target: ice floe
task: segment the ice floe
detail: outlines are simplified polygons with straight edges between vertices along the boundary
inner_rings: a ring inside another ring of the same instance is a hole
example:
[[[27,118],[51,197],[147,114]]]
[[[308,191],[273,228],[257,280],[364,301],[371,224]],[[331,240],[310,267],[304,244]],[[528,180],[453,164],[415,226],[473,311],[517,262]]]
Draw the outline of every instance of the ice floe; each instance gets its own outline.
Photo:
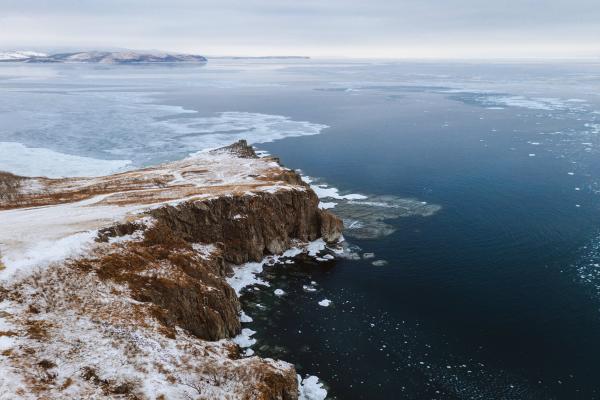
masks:
[[[254,285],[270,286],[271,285],[260,277],[261,272],[262,273],[264,265],[278,263],[286,264],[292,258],[304,253],[318,261],[328,261],[333,259],[333,256],[327,254],[319,256],[320,253],[329,248],[323,239],[320,238],[314,241],[306,243],[297,243],[297,245],[287,250],[280,255],[269,255],[259,262],[250,262],[234,267],[234,274],[226,280],[233,288],[239,296],[244,288]]]
[[[65,154],[44,148],[31,147],[27,147],[20,143],[14,142],[0,142],[0,171],[6,171],[21,176],[58,178],[79,176],[84,177],[90,177],[106,175],[121,171],[125,169],[131,164],[131,160],[106,160]]]
[[[315,376],[309,376],[303,379],[298,374],[299,400],[325,400],[327,396],[327,391],[319,380],[319,378]]]
[[[319,252],[323,251],[326,247],[326,245],[325,241],[321,238],[317,239],[317,240],[310,242],[306,248],[308,255],[312,257],[316,257],[317,256]]]
[[[334,208],[337,204],[336,202],[320,202],[319,204],[319,208],[322,209],[330,209]]]
[[[234,275],[226,279],[228,283],[235,290],[239,297],[241,290],[248,286],[259,284],[259,285],[270,286],[267,282],[260,278],[259,275],[263,270],[263,266],[267,260],[259,262],[249,262],[238,266],[234,268]]]
[[[172,118],[154,122],[156,124],[178,134],[177,138],[189,147],[203,150],[221,147],[242,139],[247,140],[250,144],[271,142],[289,137],[293,137],[319,134],[327,125],[320,124],[303,121],[295,121],[286,116],[245,112],[234,112],[230,111],[218,113],[214,116],[204,117],[197,117]]]
[[[303,180],[310,185],[311,189],[316,193],[319,198],[324,198],[340,200],[352,200],[365,199],[368,197],[361,194],[353,193],[342,195],[339,193],[339,189],[332,187],[325,183],[319,182],[314,178],[307,176],[302,176]],[[331,202],[326,204],[332,204]],[[337,203],[333,203],[334,205]]]
[[[250,143],[264,143],[291,137],[319,134],[329,126],[307,121],[296,121],[286,116],[225,110],[207,115],[201,115],[198,111],[156,102],[155,98],[161,92],[75,90],[61,88],[60,93],[69,95],[59,96],[41,90],[35,94],[36,102],[31,101],[31,90],[11,90],[10,101],[4,101],[0,97],[0,108],[4,110],[3,129],[4,137],[16,140],[0,142],[0,170],[26,176],[68,177],[105,175],[132,167],[145,166],[180,158],[184,154],[225,146],[244,138]]]
[[[547,111],[581,109],[587,101],[578,99],[574,101],[551,97],[531,97],[523,95],[497,94],[484,94],[464,93],[465,100],[478,103],[489,109],[496,109],[506,107],[516,107],[534,110]]]
[[[331,305],[332,301],[328,299],[323,299],[318,302],[319,305],[323,307],[327,307]]]
[[[385,260],[376,260],[372,262],[373,267],[374,266],[385,266],[389,263]]]
[[[307,292],[315,292],[317,291],[317,287],[316,289],[315,285],[309,284],[311,285],[303,285],[303,290]]]

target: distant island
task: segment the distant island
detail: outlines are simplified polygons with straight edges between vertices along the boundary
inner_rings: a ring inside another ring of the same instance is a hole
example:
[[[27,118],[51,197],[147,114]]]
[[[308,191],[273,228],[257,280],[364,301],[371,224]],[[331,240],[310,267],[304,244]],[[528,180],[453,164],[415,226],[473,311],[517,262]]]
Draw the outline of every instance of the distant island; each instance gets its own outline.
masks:
[[[34,51],[0,51],[0,62],[50,63],[90,63],[113,64],[159,63],[179,63],[183,62],[192,63],[206,63],[209,59],[244,60],[286,60],[311,59],[307,56],[295,56],[293,55],[285,56],[215,56],[207,57],[199,55],[179,53],[163,52],[137,51],[87,51],[65,52],[50,54]]]
[[[179,63],[183,62],[192,63],[203,63],[207,62],[206,57],[200,55],[160,52],[147,52],[125,51],[114,52],[104,51],[68,52],[69,53],[48,54],[29,51],[14,51],[12,52],[0,52],[0,62],[52,63],[86,63],[119,64],[154,63]]]

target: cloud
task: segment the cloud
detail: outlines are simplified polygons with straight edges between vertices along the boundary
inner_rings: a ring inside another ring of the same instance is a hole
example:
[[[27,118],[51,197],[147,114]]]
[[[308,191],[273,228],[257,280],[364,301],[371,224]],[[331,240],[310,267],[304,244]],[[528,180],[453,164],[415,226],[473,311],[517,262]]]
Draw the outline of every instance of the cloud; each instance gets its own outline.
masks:
[[[302,52],[309,55],[396,56],[508,55],[533,54],[560,56],[600,54],[595,38],[600,37],[600,2],[588,0],[507,0],[503,1],[459,0],[326,0],[221,0],[217,1],[197,0],[2,0],[0,7],[0,47],[44,46],[156,48],[217,54],[297,53]]]

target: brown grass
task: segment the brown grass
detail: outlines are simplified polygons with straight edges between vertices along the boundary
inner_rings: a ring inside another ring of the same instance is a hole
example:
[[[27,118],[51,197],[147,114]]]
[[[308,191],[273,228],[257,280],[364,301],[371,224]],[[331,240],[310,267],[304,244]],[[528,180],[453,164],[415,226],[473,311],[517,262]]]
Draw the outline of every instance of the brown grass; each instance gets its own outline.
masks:
[[[70,387],[73,383],[73,379],[69,377],[68,376],[60,387],[61,390],[65,390]]]
[[[136,386],[133,382],[126,381],[122,382],[116,382],[99,378],[99,377],[96,371],[93,367],[84,367],[81,371],[81,377],[85,380],[90,382],[95,385],[100,387],[106,396],[116,395],[119,398],[135,400],[140,398],[133,393]]]
[[[206,186],[201,187],[185,182],[177,184],[170,184],[174,176],[160,169],[152,168],[147,168],[103,177],[87,178],[70,178],[60,179],[34,178],[39,189],[32,191],[21,192],[20,187],[33,178],[25,178],[13,175],[9,173],[0,172],[0,210],[28,207],[43,206],[81,201],[98,195],[115,194],[103,200],[104,203],[117,205],[138,204],[147,204],[178,199],[202,194],[217,195],[225,192],[230,193],[241,193],[277,182],[284,182],[295,185],[302,184],[300,178],[295,172],[274,168],[267,169],[260,176],[248,175],[258,179],[259,183],[243,183],[236,185],[225,185],[219,180],[206,180]],[[195,175],[205,175],[210,170],[193,164],[178,164],[177,167],[185,178],[189,178]]]
[[[146,246],[160,246],[166,248],[167,250],[184,249],[191,249],[191,245],[174,232],[166,223],[159,222],[145,232],[145,235],[143,243]]]
[[[74,260],[71,265],[84,274],[93,273],[103,281],[110,281],[127,286],[131,297],[137,301],[144,303],[144,311],[134,318],[143,322],[144,315],[159,323],[161,333],[168,338],[176,338],[176,326],[185,329],[198,337],[210,340],[217,340],[237,333],[239,329],[239,320],[237,316],[239,304],[234,292],[226,283],[221,273],[221,259],[217,258],[206,260],[198,257],[190,244],[163,222],[160,221],[145,231],[143,240],[114,245],[104,252],[100,252],[93,258]]]
[[[38,340],[46,340],[49,338],[48,329],[48,324],[46,321],[38,320],[29,320],[26,322],[27,328],[27,334],[31,339]]]
[[[19,196],[19,189],[21,185],[23,178],[9,173],[4,172],[0,172],[0,207],[4,203],[15,201]]]
[[[41,360],[38,364],[40,367],[46,370],[56,367],[56,364],[53,362],[49,360],[43,359],[45,360]]]

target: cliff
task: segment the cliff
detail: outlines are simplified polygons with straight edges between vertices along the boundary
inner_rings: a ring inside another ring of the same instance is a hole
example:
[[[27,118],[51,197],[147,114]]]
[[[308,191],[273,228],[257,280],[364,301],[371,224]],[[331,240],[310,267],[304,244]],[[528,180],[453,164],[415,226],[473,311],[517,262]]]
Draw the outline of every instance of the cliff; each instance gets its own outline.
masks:
[[[340,219],[318,208],[318,198],[295,172],[281,167],[274,159],[258,158],[243,141],[229,147],[189,157],[181,161],[105,177],[78,179],[21,178],[8,174],[0,175],[0,337],[0,398],[111,398],[150,399],[298,399],[298,385],[294,366],[282,361],[242,356],[240,349],[231,339],[240,333],[240,305],[235,291],[226,281],[240,263],[262,260],[266,255],[277,254],[321,237],[330,242],[338,241],[342,227]]]

